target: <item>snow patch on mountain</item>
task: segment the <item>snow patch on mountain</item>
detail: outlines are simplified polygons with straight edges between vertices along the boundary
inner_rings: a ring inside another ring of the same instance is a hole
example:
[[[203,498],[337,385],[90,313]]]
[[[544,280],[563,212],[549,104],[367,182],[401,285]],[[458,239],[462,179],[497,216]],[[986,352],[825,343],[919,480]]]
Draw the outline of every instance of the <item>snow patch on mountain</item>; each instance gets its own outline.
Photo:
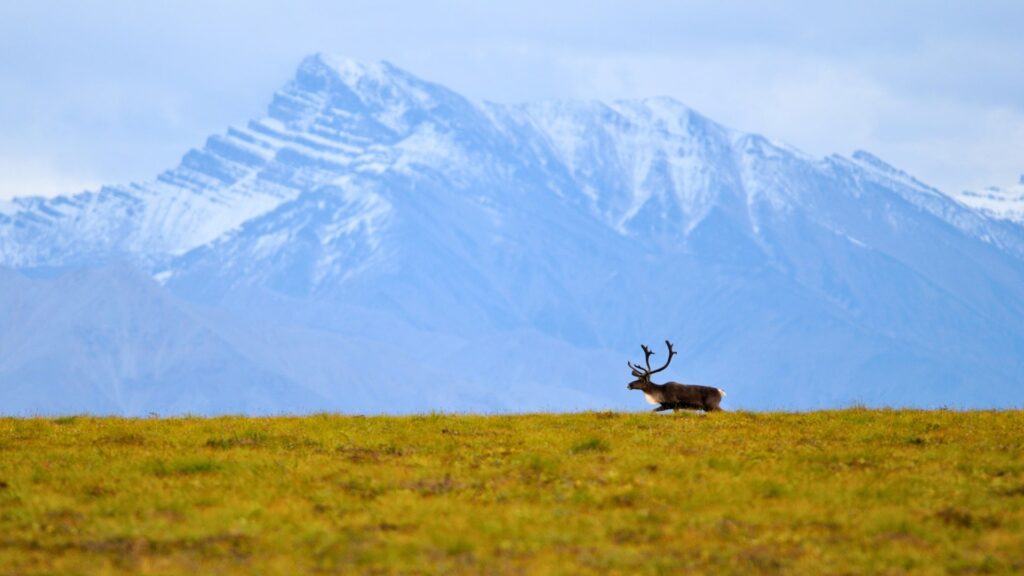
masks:
[[[958,201],[993,218],[1011,221],[1020,224],[1024,224],[1024,175],[1022,175],[1018,184],[1005,187],[990,187],[979,190],[966,190],[954,195]]]

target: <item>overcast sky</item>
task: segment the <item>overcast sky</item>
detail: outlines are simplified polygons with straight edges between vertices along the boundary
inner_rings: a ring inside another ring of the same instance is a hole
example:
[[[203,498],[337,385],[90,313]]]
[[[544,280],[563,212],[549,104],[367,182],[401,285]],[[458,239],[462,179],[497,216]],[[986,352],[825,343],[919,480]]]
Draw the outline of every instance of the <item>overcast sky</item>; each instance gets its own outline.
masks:
[[[272,93],[288,79],[303,56],[318,50],[368,61],[384,59],[477,100],[505,102],[558,98],[618,98],[670,95],[727,126],[768,135],[816,155],[865,149],[946,191],[1014,183],[1024,171],[1024,2],[862,1],[836,7],[833,2],[625,1],[553,1],[477,2],[305,1],[170,2],[108,1],[0,1],[0,196],[75,192],[105,184],[152,178],[210,135],[263,113]]]

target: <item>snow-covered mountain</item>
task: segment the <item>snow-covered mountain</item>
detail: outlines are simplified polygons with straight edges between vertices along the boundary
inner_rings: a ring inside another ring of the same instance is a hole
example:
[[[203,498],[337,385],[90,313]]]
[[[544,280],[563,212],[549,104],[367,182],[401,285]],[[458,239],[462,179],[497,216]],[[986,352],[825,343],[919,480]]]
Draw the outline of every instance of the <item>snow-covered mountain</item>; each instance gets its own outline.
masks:
[[[994,186],[980,190],[965,190],[954,196],[966,205],[974,208],[990,217],[1012,221],[1024,225],[1024,175],[1021,175],[1018,184],[1004,188]]]
[[[808,408],[852,403],[1007,407],[1024,402],[1024,228],[965,206],[866,152],[818,159],[763,137],[724,127],[671,99],[507,105],[474,102],[385,63],[368,65],[317,55],[304,60],[292,81],[274,96],[266,117],[212,138],[155,181],[64,198],[19,200],[0,206],[0,264],[19,271],[0,275],[0,289],[17,295],[0,315],[35,308],[40,337],[0,357],[0,403],[12,412],[90,410],[135,413],[153,409],[139,390],[160,390],[165,411],[256,411],[328,409],[363,411],[572,409],[641,406],[623,390],[638,344],[671,338],[682,352],[667,377],[722,386],[733,408]],[[138,329],[102,340],[104,353],[138,358],[158,332],[187,378],[166,379],[167,364],[130,368],[86,350],[87,327],[111,316],[129,318]],[[115,312],[82,303],[77,278],[85,275],[122,304]],[[82,382],[87,373],[95,402],[47,403],[54,391]],[[91,315],[73,316],[43,294],[61,294]],[[0,335],[15,340],[28,324],[4,323]],[[254,400],[226,400],[223,391],[252,390]],[[102,281],[128,275],[125,265],[143,272],[136,282]],[[158,323],[182,315],[176,332]]]

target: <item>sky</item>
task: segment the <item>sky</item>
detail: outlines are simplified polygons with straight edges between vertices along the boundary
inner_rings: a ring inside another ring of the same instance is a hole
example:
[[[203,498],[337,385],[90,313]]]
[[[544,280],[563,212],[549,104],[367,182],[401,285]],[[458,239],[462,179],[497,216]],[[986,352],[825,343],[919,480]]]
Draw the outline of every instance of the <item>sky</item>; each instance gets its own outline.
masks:
[[[863,1],[854,3],[782,0],[770,3],[723,1],[548,1],[484,2],[260,0],[151,2],[119,1],[0,1],[0,196],[52,195],[153,178],[211,135],[263,114],[274,90],[285,84],[304,55],[325,52],[366,61],[386,60],[474,99],[505,103],[560,98],[597,99],[672,96],[726,126],[769,136],[817,156],[865,149],[946,192],[1018,182],[1024,163],[1024,2]]]

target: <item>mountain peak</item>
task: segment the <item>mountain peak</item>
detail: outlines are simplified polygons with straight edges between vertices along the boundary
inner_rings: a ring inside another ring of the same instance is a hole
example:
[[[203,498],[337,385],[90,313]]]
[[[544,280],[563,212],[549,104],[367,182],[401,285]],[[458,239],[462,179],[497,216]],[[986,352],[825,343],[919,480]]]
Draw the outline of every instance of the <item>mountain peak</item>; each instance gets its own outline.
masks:
[[[1024,224],[1024,175],[1022,175],[1018,184],[1003,187],[999,186],[991,186],[977,190],[965,190],[953,196],[962,203],[979,211],[990,217],[1002,220],[1008,220],[1020,224]]]
[[[414,75],[386,61],[379,61],[369,63],[346,57],[320,53],[316,53],[303,59],[296,72],[295,83],[301,89],[308,92],[353,92],[362,100],[400,99],[427,100],[427,94],[435,92],[441,88]]]
[[[445,87],[422,79],[386,61],[366,63],[349,58],[317,53],[305,58],[299,66],[293,81],[275,95],[275,101],[271,106],[271,116],[288,121],[296,118],[307,119],[309,114],[331,113],[331,109],[344,110],[350,119],[369,116],[398,133],[403,133],[420,119],[439,112],[439,108],[455,109],[472,107],[465,99]]]
[[[385,82],[389,77],[398,76],[410,76],[409,74],[386,61],[367,63],[347,57],[319,52],[306,57],[299,66],[299,74],[303,73],[333,76],[345,84],[351,86],[357,85],[361,82],[369,80],[378,83]]]

